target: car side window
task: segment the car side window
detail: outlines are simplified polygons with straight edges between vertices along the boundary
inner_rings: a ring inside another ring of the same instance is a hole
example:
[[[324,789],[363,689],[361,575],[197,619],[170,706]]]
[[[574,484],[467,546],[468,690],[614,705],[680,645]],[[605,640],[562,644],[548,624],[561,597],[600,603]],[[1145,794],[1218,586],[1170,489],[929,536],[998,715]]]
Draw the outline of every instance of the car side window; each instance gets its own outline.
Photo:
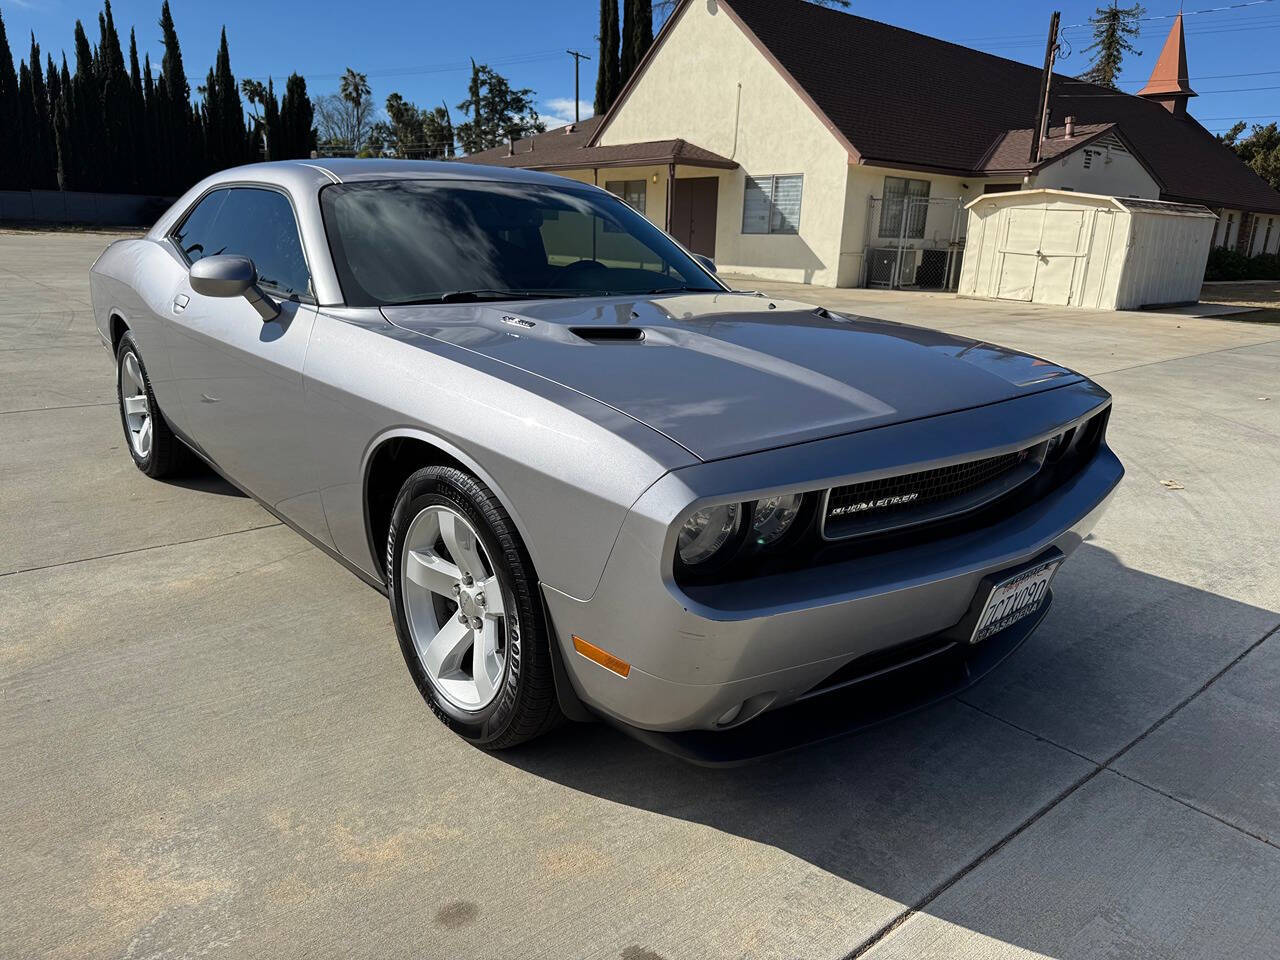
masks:
[[[189,262],[193,263],[201,258],[221,252],[210,246],[215,222],[229,192],[225,189],[214,191],[206,195],[187,216],[180,226],[170,234]]]
[[[253,262],[261,284],[286,297],[310,295],[310,279],[292,207],[288,199],[280,192],[264,188],[234,187],[213,192],[202,200],[172,236],[191,262],[207,256],[222,254],[234,254],[249,257]]]

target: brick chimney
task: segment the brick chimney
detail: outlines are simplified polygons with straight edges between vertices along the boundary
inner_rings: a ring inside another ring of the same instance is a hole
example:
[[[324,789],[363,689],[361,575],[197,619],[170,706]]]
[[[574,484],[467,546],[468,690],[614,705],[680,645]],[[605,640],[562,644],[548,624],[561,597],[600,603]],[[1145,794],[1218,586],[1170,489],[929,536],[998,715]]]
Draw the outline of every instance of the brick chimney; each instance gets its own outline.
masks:
[[[1188,98],[1198,95],[1189,87],[1189,80],[1182,15],[1178,13],[1147,85],[1138,92],[1139,96],[1158,102],[1176,116],[1185,116]]]

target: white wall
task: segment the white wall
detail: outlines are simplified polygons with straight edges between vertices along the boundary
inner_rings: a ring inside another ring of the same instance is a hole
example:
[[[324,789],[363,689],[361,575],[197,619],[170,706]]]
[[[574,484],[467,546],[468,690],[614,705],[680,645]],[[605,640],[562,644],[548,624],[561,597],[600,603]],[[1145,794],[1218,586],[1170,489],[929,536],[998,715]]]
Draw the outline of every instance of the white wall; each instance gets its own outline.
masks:
[[[883,198],[885,177],[892,176],[926,181],[930,183],[929,199],[958,199],[960,203],[958,233],[963,237],[968,217],[962,205],[982,193],[985,180],[933,174],[888,168],[850,164],[848,169],[845,196],[844,229],[841,242],[839,286],[851,286],[859,282],[867,242],[867,220],[870,197]],[[929,208],[922,239],[908,239],[904,244],[909,247],[943,246],[951,238],[956,208],[950,204],[932,204]],[[879,238],[872,236],[869,245],[877,247]]]
[[[602,145],[682,138],[737,162],[740,168],[728,171],[681,169],[679,176],[718,176],[720,180],[717,216],[716,259],[719,269],[771,279],[834,285],[839,277],[848,161],[847,151],[715,0],[689,3],[629,95],[600,137]],[[746,175],[762,176],[803,173],[804,181],[798,234],[743,234],[741,228]],[[659,224],[663,219],[656,206],[649,216]]]
[[[1128,150],[1112,149],[1091,144],[1074,151],[1047,165],[1034,175],[1028,187],[1067,189],[1078,192],[1126,197],[1130,196],[1148,199],[1160,199],[1160,186]]]

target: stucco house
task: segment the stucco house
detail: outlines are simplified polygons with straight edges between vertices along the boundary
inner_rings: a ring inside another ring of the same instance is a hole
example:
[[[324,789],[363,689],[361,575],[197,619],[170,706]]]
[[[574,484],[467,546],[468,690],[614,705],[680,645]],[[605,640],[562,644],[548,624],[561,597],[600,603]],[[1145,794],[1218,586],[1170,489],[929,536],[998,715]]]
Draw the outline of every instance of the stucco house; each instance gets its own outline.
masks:
[[[546,170],[607,187],[695,251],[715,258],[722,271],[829,285],[955,286],[964,244],[964,204],[983,193],[1046,187],[1090,193],[1203,204],[1220,215],[1213,242],[1254,253],[1280,250],[1280,195],[1191,117],[1182,21],[1177,18],[1148,86],[1134,96],[1055,74],[1050,85],[1048,130],[1032,160],[1041,71],[1033,67],[802,0],[681,0],[608,114],[470,156],[467,161]]]

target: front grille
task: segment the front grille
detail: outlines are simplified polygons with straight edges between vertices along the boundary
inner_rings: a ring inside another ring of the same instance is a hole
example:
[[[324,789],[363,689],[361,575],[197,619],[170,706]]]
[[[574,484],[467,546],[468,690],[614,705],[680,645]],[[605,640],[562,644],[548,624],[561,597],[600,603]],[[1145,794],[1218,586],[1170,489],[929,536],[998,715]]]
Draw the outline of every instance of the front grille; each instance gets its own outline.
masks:
[[[1043,461],[1044,443],[1023,450],[943,467],[832,488],[827,499],[823,515],[825,537],[832,539],[876,533],[935,520],[976,508],[1008,492],[1035,474]]]

